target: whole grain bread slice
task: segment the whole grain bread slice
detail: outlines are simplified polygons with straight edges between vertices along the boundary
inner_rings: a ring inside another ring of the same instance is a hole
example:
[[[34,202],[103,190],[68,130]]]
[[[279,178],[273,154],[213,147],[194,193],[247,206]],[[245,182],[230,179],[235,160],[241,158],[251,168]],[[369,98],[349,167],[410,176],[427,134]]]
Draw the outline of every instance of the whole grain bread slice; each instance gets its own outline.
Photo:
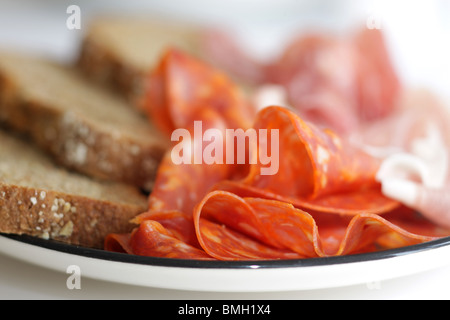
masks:
[[[57,165],[46,155],[34,146],[17,137],[0,130],[0,232],[11,234],[25,234],[46,239],[52,239],[76,245],[95,248],[103,248],[103,242],[106,235],[110,233],[121,232],[129,232],[133,226],[129,221],[134,216],[145,211],[147,206],[147,200],[138,189],[128,185],[91,179],[81,174],[70,172]]]
[[[170,47],[176,47],[197,56],[201,42],[200,33],[197,26],[181,22],[164,22],[143,16],[125,16],[97,16],[90,23],[82,43],[77,65],[90,79],[114,89],[125,97],[134,106],[139,107],[142,94],[146,87],[146,77],[159,60],[166,49]]]
[[[151,189],[158,165],[168,145],[168,141],[153,127],[148,119],[131,108],[125,99],[105,89],[88,82],[75,67],[63,66],[42,58],[14,53],[0,52],[0,123],[19,132],[27,134],[33,141],[56,159],[59,164],[96,178],[127,183],[147,190]]]

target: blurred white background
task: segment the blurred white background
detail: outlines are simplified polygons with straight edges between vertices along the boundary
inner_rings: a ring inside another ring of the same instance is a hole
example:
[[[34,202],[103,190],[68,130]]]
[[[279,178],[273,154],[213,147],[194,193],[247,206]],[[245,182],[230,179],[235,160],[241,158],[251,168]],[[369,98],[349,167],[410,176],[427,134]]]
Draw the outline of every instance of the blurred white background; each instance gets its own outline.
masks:
[[[448,95],[446,79],[450,72],[450,1],[444,0],[291,0],[231,0],[223,1],[201,0],[139,0],[117,1],[98,0],[94,1],[58,0],[0,0],[0,46],[25,48],[47,53],[62,59],[70,59],[76,52],[83,29],[96,14],[110,12],[146,14],[162,18],[167,17],[186,20],[201,24],[225,27],[232,31],[237,41],[247,50],[259,59],[266,59],[277,55],[291,35],[291,31],[306,31],[318,28],[335,32],[344,31],[356,26],[364,26],[368,23],[378,22],[387,36],[394,61],[404,80],[408,83],[427,86],[443,94]],[[81,10],[81,30],[69,30],[66,26],[68,5],[77,4]]]

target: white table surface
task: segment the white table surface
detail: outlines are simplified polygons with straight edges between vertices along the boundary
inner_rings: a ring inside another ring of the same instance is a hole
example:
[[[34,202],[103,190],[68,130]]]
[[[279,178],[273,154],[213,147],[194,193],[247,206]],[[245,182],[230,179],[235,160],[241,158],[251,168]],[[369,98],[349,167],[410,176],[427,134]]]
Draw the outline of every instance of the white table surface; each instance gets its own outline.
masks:
[[[195,300],[199,299],[203,300],[216,299],[220,300],[241,299],[263,300],[292,299],[349,299],[353,300],[366,299],[441,299],[445,300],[450,299],[450,266],[400,278],[373,283],[366,283],[352,286],[326,289],[284,292],[258,292],[254,293],[212,292],[197,292],[127,285],[87,278],[82,276],[80,280],[80,289],[68,289],[66,283],[69,274],[55,271],[26,263],[4,255],[0,255],[0,299],[4,300],[15,299],[50,299],[54,300],[67,299],[73,300],[82,299],[118,299],[123,300],[130,299]]]

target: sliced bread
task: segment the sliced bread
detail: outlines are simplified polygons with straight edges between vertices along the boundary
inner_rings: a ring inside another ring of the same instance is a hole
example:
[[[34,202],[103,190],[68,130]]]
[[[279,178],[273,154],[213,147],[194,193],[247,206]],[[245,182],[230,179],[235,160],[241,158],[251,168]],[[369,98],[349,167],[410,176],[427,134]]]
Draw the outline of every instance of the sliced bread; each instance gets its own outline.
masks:
[[[78,173],[70,172],[54,164],[49,157],[32,145],[17,137],[7,134],[4,130],[0,130],[0,232],[12,234],[25,234],[87,247],[102,248],[105,236],[110,233],[121,232],[129,232],[133,226],[129,222],[132,217],[146,210],[147,200],[137,189],[128,185],[94,180]]]
[[[15,53],[0,52],[0,123],[19,132],[27,134],[34,142],[54,157],[59,164],[96,178],[127,183],[147,190],[151,189],[159,162],[168,145],[168,141],[150,124],[149,120],[131,108],[124,99],[99,86],[87,82],[76,68],[63,66],[43,59]]]
[[[200,34],[195,26],[182,23],[156,21],[150,18],[143,17],[115,16],[97,16],[89,26],[83,41],[78,61],[78,65],[88,77],[119,92],[129,100],[132,106],[140,106],[139,100],[146,85],[145,77],[155,65],[168,47],[176,47],[192,54],[196,54],[199,49]]]

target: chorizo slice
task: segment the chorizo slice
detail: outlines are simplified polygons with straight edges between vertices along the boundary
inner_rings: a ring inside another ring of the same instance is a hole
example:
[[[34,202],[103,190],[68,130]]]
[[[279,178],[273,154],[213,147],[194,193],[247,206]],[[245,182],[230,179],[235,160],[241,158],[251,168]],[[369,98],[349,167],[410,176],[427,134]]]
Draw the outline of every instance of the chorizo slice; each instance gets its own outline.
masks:
[[[297,209],[288,203],[258,198],[242,198],[230,193],[222,191],[216,191],[208,194],[196,208],[194,216],[195,225],[200,244],[209,255],[221,260],[252,259],[278,259],[295,258],[295,253],[300,257],[317,257],[338,256],[371,251],[375,250],[376,245],[381,246],[386,249],[415,244],[437,239],[446,233],[436,232],[437,228],[429,224],[424,227],[421,220],[414,212],[410,210],[402,216],[403,221],[400,225],[394,218],[395,223],[375,214],[363,213],[352,217],[350,221],[342,218],[339,223],[318,225],[313,216],[302,210]],[[408,230],[425,232],[425,234],[416,234]]]
[[[261,169],[263,165],[261,160],[250,166],[248,175],[240,181],[223,182],[222,187],[234,185],[235,191],[244,192],[247,188],[247,192],[267,198],[278,198],[292,203],[301,208],[319,211],[334,212],[341,214],[353,214],[368,211],[374,213],[382,213],[393,209],[399,205],[396,201],[386,198],[381,192],[380,185],[375,178],[380,165],[380,160],[353,146],[344,139],[329,130],[322,130],[313,125],[302,120],[298,114],[286,108],[272,106],[259,111],[254,127],[256,129],[279,130],[278,152],[279,166],[278,172],[273,175],[261,175]]]
[[[137,255],[168,258],[179,259],[213,260],[212,258],[202,250],[194,247],[180,240],[162,226],[159,222],[151,220],[144,220],[133,232],[130,238],[129,245],[132,249],[133,254]]]
[[[148,89],[143,100],[143,109],[149,114],[149,119],[164,132],[170,135],[177,128],[191,129],[195,120],[207,121],[202,113],[209,112],[224,120],[227,128],[247,128],[251,126],[256,110],[246,98],[240,88],[231,81],[226,74],[206,63],[177,49],[171,48],[164,53],[159,63],[148,78]]]

